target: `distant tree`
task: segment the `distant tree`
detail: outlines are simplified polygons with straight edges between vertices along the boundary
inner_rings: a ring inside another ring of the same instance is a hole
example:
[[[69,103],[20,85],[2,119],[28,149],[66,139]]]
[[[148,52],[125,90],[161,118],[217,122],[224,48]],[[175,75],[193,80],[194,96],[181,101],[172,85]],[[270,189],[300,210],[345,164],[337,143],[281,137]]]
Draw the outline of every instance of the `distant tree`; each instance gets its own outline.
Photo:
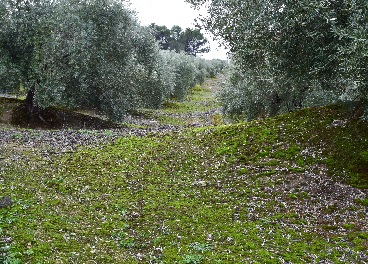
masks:
[[[178,53],[172,50],[173,51],[160,50],[160,56],[161,60],[160,62],[161,70],[158,72],[163,81],[163,87],[167,97],[173,97],[182,101],[186,97],[188,90],[196,86],[196,84],[204,82],[206,77],[207,78],[213,77],[222,71],[227,65],[227,61],[219,60],[207,60],[199,57],[189,56],[182,52]]]
[[[209,46],[205,46],[208,44],[208,40],[202,34],[199,29],[195,29],[193,30],[189,28],[188,27],[184,33],[183,33],[182,37],[184,44],[185,42],[185,46],[184,50],[187,55],[191,55],[195,56],[200,53],[208,53],[210,50]]]
[[[178,53],[185,50],[185,43],[183,39],[183,31],[181,27],[176,25],[177,26],[173,26],[170,31],[170,39],[169,44],[170,50],[174,50]]]
[[[156,39],[159,43],[162,50],[168,50],[169,48],[169,44],[171,37],[171,31],[165,26],[159,26],[154,23],[153,22],[150,26],[150,27],[153,31],[153,35],[154,35]]]
[[[200,53],[209,53],[210,49],[208,45],[208,41],[200,31],[200,29],[193,29],[187,28],[184,32],[181,27],[176,25],[169,29],[165,26],[159,26],[154,24],[149,25],[153,30],[153,34],[163,50],[174,50],[178,53],[184,51],[187,55],[191,55],[195,56]]]

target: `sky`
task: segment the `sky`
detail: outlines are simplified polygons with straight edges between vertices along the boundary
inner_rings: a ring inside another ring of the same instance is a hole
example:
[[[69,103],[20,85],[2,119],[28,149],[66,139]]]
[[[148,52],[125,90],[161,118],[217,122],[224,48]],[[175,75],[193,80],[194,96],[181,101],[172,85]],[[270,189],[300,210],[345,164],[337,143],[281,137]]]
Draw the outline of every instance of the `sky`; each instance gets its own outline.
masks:
[[[142,25],[146,26],[154,23],[160,26],[164,25],[170,29],[172,26],[177,25],[183,29],[195,27],[195,20],[201,13],[204,17],[207,14],[205,8],[199,11],[190,7],[190,4],[186,3],[185,0],[130,0],[130,8],[137,12],[137,16]],[[210,42],[211,51],[208,53],[200,56],[209,59],[227,59],[226,52],[227,51],[219,47],[218,43],[213,41],[213,37],[203,30],[201,31]]]

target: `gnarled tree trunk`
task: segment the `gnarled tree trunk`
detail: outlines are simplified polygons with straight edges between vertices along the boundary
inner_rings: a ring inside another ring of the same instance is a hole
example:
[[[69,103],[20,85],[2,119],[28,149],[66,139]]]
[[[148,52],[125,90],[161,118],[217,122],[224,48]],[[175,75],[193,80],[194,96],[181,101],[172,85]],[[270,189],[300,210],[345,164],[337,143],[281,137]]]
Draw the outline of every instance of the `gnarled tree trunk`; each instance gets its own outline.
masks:
[[[32,115],[34,115],[38,116],[42,114],[43,110],[43,109],[36,105],[34,105],[34,98],[35,90],[33,86],[29,91],[26,98],[25,102],[26,108],[26,113],[29,119]]]

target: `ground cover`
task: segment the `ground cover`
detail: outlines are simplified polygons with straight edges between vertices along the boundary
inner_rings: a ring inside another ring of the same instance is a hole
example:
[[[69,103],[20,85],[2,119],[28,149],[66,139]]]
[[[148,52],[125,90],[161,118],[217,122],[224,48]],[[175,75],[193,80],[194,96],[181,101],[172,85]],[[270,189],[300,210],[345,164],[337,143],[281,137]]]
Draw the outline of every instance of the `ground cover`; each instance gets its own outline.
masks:
[[[157,124],[165,125],[196,126],[218,125],[227,122],[222,118],[221,111],[222,108],[217,100],[217,94],[221,88],[221,86],[224,81],[224,77],[221,75],[217,78],[209,79],[201,85],[197,85],[192,89],[188,91],[187,97],[182,102],[174,99],[168,99],[162,104],[162,108],[157,110],[147,109],[139,109],[132,114],[132,120],[126,120],[129,122],[151,126],[153,121],[157,122]]]
[[[146,134],[142,136],[125,136],[105,145],[78,147],[69,152],[46,152],[38,146],[28,148],[7,144],[1,145],[0,164],[1,196],[10,196],[14,202],[13,206],[0,209],[0,242],[11,239],[11,247],[5,249],[9,261],[27,263],[367,263],[368,237],[367,193],[368,177],[368,126],[358,118],[360,113],[353,113],[343,105],[334,105],[326,107],[307,109],[274,118],[238,124],[193,128],[172,132]],[[87,134],[96,132],[83,130]],[[16,135],[13,142],[19,142]]]

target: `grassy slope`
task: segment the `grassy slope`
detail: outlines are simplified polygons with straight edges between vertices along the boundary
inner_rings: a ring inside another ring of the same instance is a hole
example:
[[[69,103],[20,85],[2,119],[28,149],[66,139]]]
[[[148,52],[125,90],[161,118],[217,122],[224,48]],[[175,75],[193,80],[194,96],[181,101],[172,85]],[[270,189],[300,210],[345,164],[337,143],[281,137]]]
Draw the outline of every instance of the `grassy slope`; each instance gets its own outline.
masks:
[[[314,194],[299,191],[306,182],[301,182],[292,190],[287,188],[290,178],[307,172],[319,174],[321,169],[327,165],[329,174],[322,174],[336,181],[344,180],[360,187],[368,186],[368,125],[353,119],[349,121],[350,114],[338,105],[321,108],[308,109],[271,119],[235,125],[191,130],[167,135],[154,135],[144,138],[122,138],[114,144],[97,149],[81,149],[76,153],[44,159],[41,153],[17,150],[23,156],[14,167],[0,172],[0,176],[5,177],[0,193],[11,196],[17,202],[10,209],[0,209],[0,225],[15,241],[13,252],[20,253],[16,257],[27,263],[136,263],[140,262],[163,263],[281,263],[286,260],[295,263],[317,262],[323,260],[339,263],[365,263],[358,261],[357,254],[368,249],[368,234],[355,224],[358,219],[338,219],[339,208],[326,208],[325,214],[335,211],[334,220],[327,223],[317,221],[312,214],[293,210],[293,206],[300,203],[310,206],[322,199]],[[368,202],[367,197],[355,204],[351,209],[360,220],[368,219],[363,210]],[[332,122],[335,120],[349,120],[345,122]],[[337,234],[335,230],[345,230]]]

